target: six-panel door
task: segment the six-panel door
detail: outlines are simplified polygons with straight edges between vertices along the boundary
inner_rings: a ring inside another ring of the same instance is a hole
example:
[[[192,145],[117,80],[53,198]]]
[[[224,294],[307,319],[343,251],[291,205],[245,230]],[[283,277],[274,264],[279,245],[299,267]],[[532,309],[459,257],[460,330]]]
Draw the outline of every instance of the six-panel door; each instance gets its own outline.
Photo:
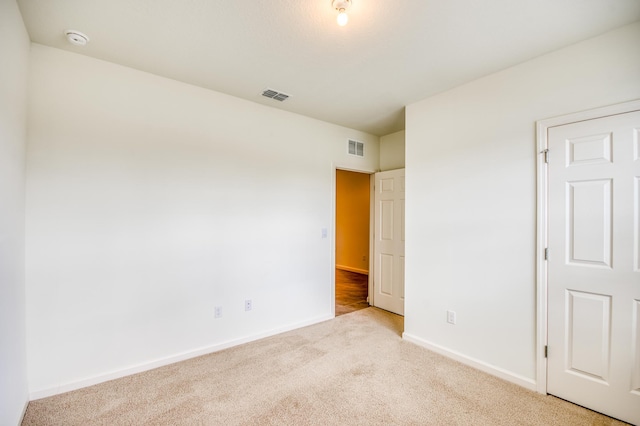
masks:
[[[548,340],[548,368],[547,387],[548,393],[631,423],[640,424],[640,136],[640,112],[631,112],[549,128],[549,181]]]
[[[405,176],[404,169],[375,173],[375,221],[374,236],[375,240],[374,257],[374,286],[373,305],[400,315],[404,315],[404,236]]]

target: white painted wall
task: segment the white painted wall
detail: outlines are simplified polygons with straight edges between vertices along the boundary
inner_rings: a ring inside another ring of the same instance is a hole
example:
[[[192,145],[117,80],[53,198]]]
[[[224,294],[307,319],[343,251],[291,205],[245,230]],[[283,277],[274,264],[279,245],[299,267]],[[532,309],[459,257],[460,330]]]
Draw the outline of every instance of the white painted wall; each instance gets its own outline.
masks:
[[[404,130],[380,137],[380,170],[384,171],[405,168],[405,131]]]
[[[535,125],[536,120],[640,98],[640,22],[535,59],[408,106],[406,136],[406,300],[405,337],[509,376],[515,381],[532,387],[535,378],[536,208],[536,160]],[[457,326],[446,324],[446,310],[457,311]]]
[[[27,200],[27,273],[29,385],[36,398],[205,352],[286,329],[332,317],[332,238],[334,167],[374,171],[378,166],[378,137],[75,54],[34,44],[31,55]],[[347,138],[366,142],[367,159],[347,156]],[[244,299],[253,299],[253,311],[244,312]],[[223,318],[214,319],[214,306],[222,306]],[[321,228],[328,228],[328,239],[322,239]]]
[[[24,255],[25,158],[27,122],[27,80],[30,42],[19,11],[15,1],[0,1],[0,274],[0,425],[18,425],[28,401],[26,353]]]

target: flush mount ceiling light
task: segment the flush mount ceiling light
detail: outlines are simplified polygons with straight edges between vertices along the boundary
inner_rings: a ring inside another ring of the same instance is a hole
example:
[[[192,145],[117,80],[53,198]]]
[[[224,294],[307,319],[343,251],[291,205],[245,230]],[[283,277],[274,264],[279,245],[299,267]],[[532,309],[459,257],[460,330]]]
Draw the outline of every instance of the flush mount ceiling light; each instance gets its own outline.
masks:
[[[89,40],[89,37],[84,34],[81,32],[74,30],[66,30],[64,33],[66,37],[69,42],[70,43],[77,46],[85,46]]]
[[[337,23],[341,26],[347,25],[348,20],[348,16],[345,11],[351,6],[352,2],[351,0],[332,0],[332,7],[338,11],[339,13],[337,17]]]

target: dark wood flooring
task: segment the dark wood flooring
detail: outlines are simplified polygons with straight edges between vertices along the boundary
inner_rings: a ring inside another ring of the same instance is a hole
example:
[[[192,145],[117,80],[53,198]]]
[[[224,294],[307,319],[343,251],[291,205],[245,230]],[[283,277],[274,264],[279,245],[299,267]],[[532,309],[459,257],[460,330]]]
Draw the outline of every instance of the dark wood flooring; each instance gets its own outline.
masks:
[[[337,269],[335,271],[335,292],[336,296],[335,305],[335,315],[338,316],[353,312],[362,309],[369,307],[367,300],[368,292],[368,275]]]

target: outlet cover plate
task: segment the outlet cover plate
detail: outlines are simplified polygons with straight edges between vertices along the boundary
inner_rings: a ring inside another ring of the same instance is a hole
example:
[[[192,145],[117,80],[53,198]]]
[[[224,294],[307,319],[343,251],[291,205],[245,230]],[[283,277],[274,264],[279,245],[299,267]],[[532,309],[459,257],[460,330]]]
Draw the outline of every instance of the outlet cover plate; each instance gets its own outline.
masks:
[[[456,323],[456,313],[453,311],[448,310],[447,313],[447,323],[455,325]]]

